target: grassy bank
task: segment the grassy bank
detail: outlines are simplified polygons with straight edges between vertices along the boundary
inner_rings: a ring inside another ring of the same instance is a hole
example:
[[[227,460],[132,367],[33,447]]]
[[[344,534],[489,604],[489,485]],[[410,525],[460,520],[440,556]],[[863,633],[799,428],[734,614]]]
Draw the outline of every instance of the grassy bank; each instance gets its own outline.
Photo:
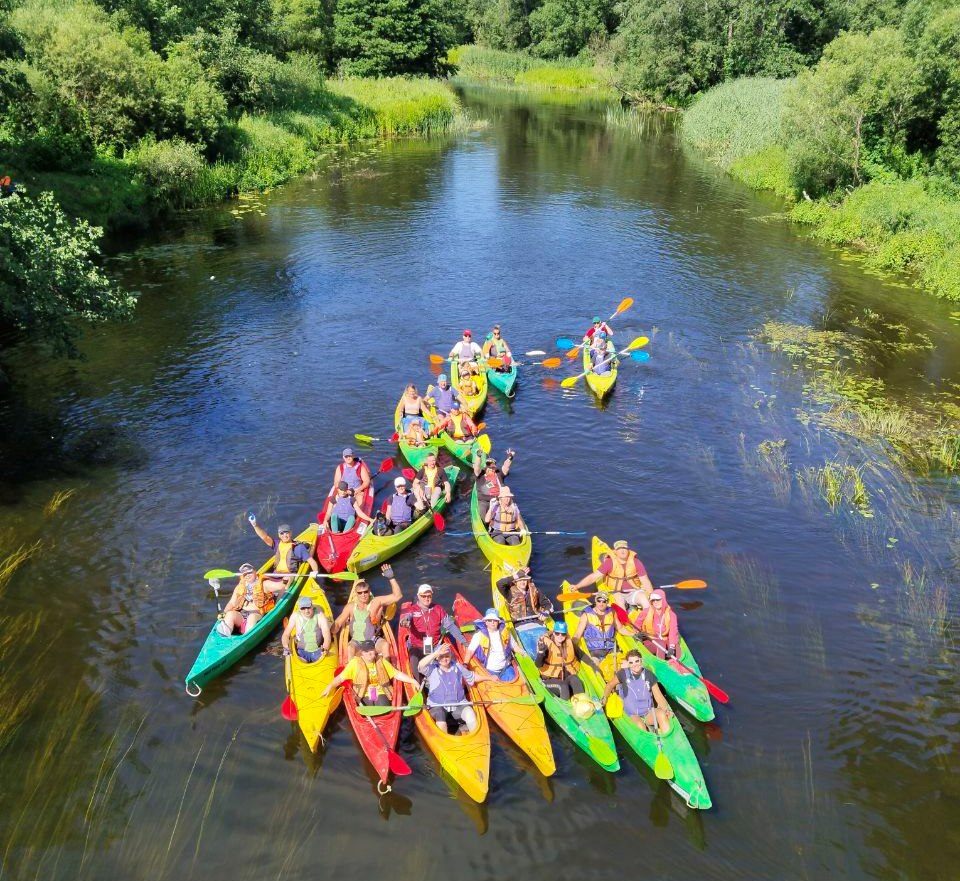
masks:
[[[448,60],[456,69],[456,75],[460,78],[474,82],[514,86],[527,89],[546,90],[580,91],[598,95],[617,96],[612,86],[612,71],[588,61],[574,58],[551,61],[535,58],[523,52],[511,52],[496,50],[474,45],[466,45],[450,50]]]
[[[223,139],[227,146],[221,158],[209,163],[197,146],[178,139],[158,140],[146,138],[120,156],[99,151],[90,167],[82,173],[38,172],[17,165],[15,157],[0,157],[9,173],[33,191],[52,190],[67,212],[108,228],[139,224],[168,211],[215,203],[236,194],[267,189],[313,169],[329,146],[368,139],[425,135],[448,130],[465,122],[458,100],[448,84],[436,80],[396,78],[330,80],[311,90],[301,107],[239,115],[227,128]]]
[[[774,191],[791,202],[790,218],[810,226],[815,238],[863,250],[871,269],[906,272],[939,297],[960,301],[960,276],[955,269],[960,263],[960,192],[941,178],[920,175],[905,179],[877,168],[873,180],[819,199],[805,198],[792,172],[790,150],[782,126],[784,97],[792,81],[757,78],[747,78],[723,84],[701,95],[683,116],[682,140],[729,173],[754,188]]]

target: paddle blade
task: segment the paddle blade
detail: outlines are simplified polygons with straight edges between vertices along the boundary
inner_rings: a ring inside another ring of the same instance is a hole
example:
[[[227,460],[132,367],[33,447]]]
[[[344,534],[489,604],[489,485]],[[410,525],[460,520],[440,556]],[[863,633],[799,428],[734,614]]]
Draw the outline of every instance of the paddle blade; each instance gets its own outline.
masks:
[[[482,451],[487,454],[491,451],[492,445],[489,436],[484,433],[477,438],[477,442]]]
[[[577,357],[579,353],[581,347],[577,347],[568,351],[565,356],[569,359],[573,359]]]
[[[380,465],[378,473],[382,474],[393,470],[395,466],[394,459],[392,458],[386,458]]]
[[[707,583],[703,580],[695,579],[689,579],[673,584],[662,586],[669,588],[674,588],[682,590],[699,589],[704,589],[707,587]]]
[[[613,604],[612,608],[618,620],[618,622],[626,625],[633,626],[633,625],[626,610],[619,605]]]
[[[345,571],[325,576],[335,580],[350,581],[356,581],[359,577],[357,573],[353,572]]]
[[[542,366],[552,369],[558,367],[562,364],[562,359],[558,357],[553,357],[545,359],[541,362]]]
[[[485,428],[486,427],[486,423],[482,421],[476,424],[477,433],[478,433],[482,432]]]
[[[622,717],[624,710],[622,698],[616,692],[612,692],[607,699],[605,708],[607,716],[611,719],[616,719]]]
[[[490,367],[499,368],[503,366],[503,360],[498,357],[488,357],[487,362]]]
[[[354,438],[358,441],[362,443],[368,444],[372,444],[377,439],[367,435],[361,434],[353,434]]]
[[[591,753],[602,765],[614,765],[617,761],[617,756],[615,750],[611,748],[607,742],[594,736],[589,736],[588,741]]]
[[[227,578],[234,577],[235,573],[225,569],[213,569],[203,574],[203,578],[206,580]]]
[[[568,377],[561,381],[561,386],[565,388],[569,388],[575,386],[580,376],[576,376],[572,377]]]
[[[557,600],[562,603],[565,602],[570,602],[580,600],[588,600],[593,594],[574,591],[572,592],[565,592],[557,594]],[[619,608],[615,606],[614,608]]]
[[[298,711],[296,705],[291,696],[288,695],[283,702],[281,708],[281,714],[284,719],[290,721],[298,721]]]
[[[633,305],[634,301],[632,298],[627,297],[621,301],[612,317],[620,314],[628,309]]]
[[[399,441],[399,433],[395,431],[390,437],[389,440],[390,442],[395,443]]]
[[[571,349],[578,344],[571,339],[562,337],[558,337],[556,341],[556,347],[565,350]],[[532,354],[531,352],[526,354]]]
[[[701,677],[701,680],[705,686],[709,694],[714,698],[721,703],[726,704],[728,703],[730,699],[728,693],[711,681]]]
[[[630,351],[630,357],[634,360],[641,362],[649,361],[650,357],[649,353],[644,351]]]
[[[445,521],[442,515],[438,512],[434,512],[433,517],[433,522],[436,529],[440,532],[444,532],[445,528]]]
[[[412,770],[407,763],[403,760],[401,756],[393,750],[388,748],[387,750],[388,766],[391,772],[396,776],[407,776],[412,774]]]
[[[634,339],[625,349],[625,350],[629,351],[634,349],[639,348],[645,345],[649,342],[649,337],[641,336]]]
[[[674,774],[673,768],[667,756],[661,749],[654,763],[654,772],[658,779],[668,780],[673,778]]]
[[[358,714],[366,717],[386,715],[397,710],[397,708],[388,705],[386,706],[381,706],[373,705],[371,706],[361,705],[356,707]]]
[[[531,351],[524,352],[525,356],[532,357],[542,356],[546,354],[546,352],[542,350],[531,350]]]
[[[414,480],[416,476],[416,472],[411,468],[408,467],[401,470],[402,475],[409,481]]]
[[[430,354],[429,359],[431,364],[439,365],[444,363],[447,359],[442,356],[435,354]]]

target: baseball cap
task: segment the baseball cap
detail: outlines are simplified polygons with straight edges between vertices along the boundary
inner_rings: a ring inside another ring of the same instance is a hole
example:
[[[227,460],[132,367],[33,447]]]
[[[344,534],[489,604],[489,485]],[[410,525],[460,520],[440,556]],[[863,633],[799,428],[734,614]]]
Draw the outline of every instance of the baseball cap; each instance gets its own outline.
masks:
[[[472,332],[468,329],[467,329],[463,331],[463,336],[470,337],[472,337]]]
[[[609,601],[609,597],[607,593],[601,591],[596,593],[594,597],[594,601],[600,600],[604,600]]]
[[[426,593],[432,593],[433,591],[432,586],[426,583],[424,583],[418,586],[417,593],[418,596],[422,595]]]
[[[314,604],[311,598],[305,596],[301,596],[298,604],[299,608],[312,608]]]
[[[629,549],[629,543],[625,540],[618,540],[613,544],[613,549],[622,549],[620,548]]]
[[[406,486],[406,479],[402,476],[398,476],[394,481],[395,487]]]
[[[354,456],[354,452],[351,447],[350,449],[349,447],[343,449],[342,454],[344,456]]]
[[[239,574],[246,574],[251,573],[256,571],[254,566],[249,563],[243,563],[239,568]]]
[[[280,524],[278,527],[278,534],[281,533],[288,532],[292,533],[291,525],[287,524]]]
[[[361,651],[374,651],[376,648],[375,642],[372,640],[365,640],[358,643],[358,649]]]
[[[441,373],[438,378],[438,381],[443,382],[448,382],[449,380],[448,375],[444,373]]]

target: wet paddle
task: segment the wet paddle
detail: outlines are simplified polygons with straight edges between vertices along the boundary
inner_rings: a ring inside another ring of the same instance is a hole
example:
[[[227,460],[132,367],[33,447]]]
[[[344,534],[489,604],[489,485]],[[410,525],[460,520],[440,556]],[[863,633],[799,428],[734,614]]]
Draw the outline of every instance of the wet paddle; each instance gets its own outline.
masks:
[[[617,357],[628,353],[632,350],[646,344],[649,341],[647,337],[638,337],[631,342],[628,346],[598,364],[583,372],[575,376],[566,378],[561,381],[561,386],[567,388],[572,387],[577,381],[591,372],[595,372],[595,368],[604,364],[609,364]]]
[[[358,706],[358,712],[365,716],[379,716],[398,711],[403,711],[405,715],[411,715],[423,709],[422,693],[417,693],[422,696],[419,704],[414,703],[415,697],[409,705],[396,707],[388,706]],[[510,703],[532,705],[541,702],[536,695],[521,695],[511,699],[502,699],[487,701],[464,701],[443,705],[449,707],[484,706]]]
[[[356,440],[362,443],[369,444],[386,440],[392,443],[396,443],[399,439],[399,433],[395,432],[387,439],[369,436],[364,434],[355,434],[353,435]]]
[[[356,573],[344,572],[330,574],[320,573],[309,573],[302,575],[298,573],[277,573],[269,572],[263,574],[275,578],[287,577],[296,578],[306,577],[315,579],[320,578],[354,581],[359,577]],[[234,572],[224,569],[213,569],[202,575],[205,580],[239,577],[241,573]]]
[[[668,780],[674,778],[674,771],[671,762],[663,750],[663,746],[656,717],[656,707],[653,708],[653,724],[658,750],[658,754],[654,764],[654,773],[659,779]]]
[[[524,530],[525,534],[534,535],[571,536],[586,536],[586,532],[547,531],[528,531]],[[489,532],[467,531],[463,532],[450,532],[444,533],[448,536],[471,536],[481,534],[489,534]],[[575,598],[585,598],[588,594],[582,597],[578,594]]]
[[[697,579],[692,579],[673,584],[659,585],[660,589],[666,589],[671,588],[683,590],[704,589],[708,586],[705,581]],[[597,591],[588,592],[573,591],[559,594],[557,598],[560,602],[590,599]]]

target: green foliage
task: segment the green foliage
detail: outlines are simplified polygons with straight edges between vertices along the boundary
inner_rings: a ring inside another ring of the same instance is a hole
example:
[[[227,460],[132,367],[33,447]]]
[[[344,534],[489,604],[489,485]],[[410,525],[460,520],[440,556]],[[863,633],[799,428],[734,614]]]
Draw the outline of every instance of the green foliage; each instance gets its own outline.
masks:
[[[501,51],[474,46],[462,46],[450,51],[448,59],[460,77],[472,81],[505,83],[530,88],[611,93],[611,74],[584,58],[572,58],[544,61],[532,57],[526,53]]]
[[[492,49],[508,51],[523,49],[529,46],[530,40],[529,8],[526,0],[494,0],[488,3],[481,3],[481,7],[472,17],[474,22],[473,27],[477,42]]]
[[[553,59],[574,56],[587,47],[591,40],[606,38],[612,17],[612,4],[606,0],[545,0],[529,15],[530,51],[536,56]]]
[[[42,193],[36,200],[22,191],[0,201],[0,325],[17,335],[50,344],[56,352],[76,354],[77,319],[92,321],[123,318],[131,315],[136,298],[114,288],[93,261],[101,231],[83,222],[70,222],[50,193]]]
[[[153,200],[165,208],[181,208],[190,204],[194,193],[205,169],[205,162],[197,146],[179,139],[158,142],[149,136],[127,153],[126,158],[134,170],[136,178],[152,195]]]
[[[953,7],[933,17],[915,42],[915,57],[919,68],[922,88],[917,100],[917,118],[910,131],[912,145],[918,149],[935,152],[935,161],[940,169],[960,180],[960,7]]]

